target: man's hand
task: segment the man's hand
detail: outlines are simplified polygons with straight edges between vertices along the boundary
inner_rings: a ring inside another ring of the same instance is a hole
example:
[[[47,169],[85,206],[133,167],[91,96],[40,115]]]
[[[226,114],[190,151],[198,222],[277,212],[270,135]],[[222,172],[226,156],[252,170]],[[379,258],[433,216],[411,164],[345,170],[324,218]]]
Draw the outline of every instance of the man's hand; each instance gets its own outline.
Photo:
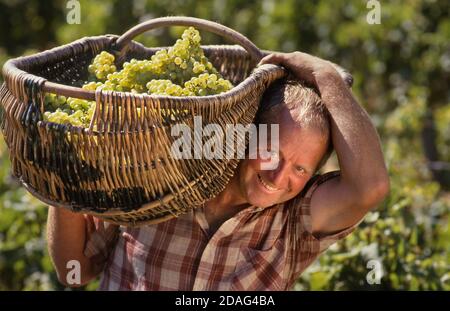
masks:
[[[103,270],[105,264],[105,260],[109,257],[109,254],[114,245],[119,233],[119,226],[114,224],[108,223],[94,216],[85,214],[84,216],[86,223],[86,242],[84,251],[84,255],[91,259],[92,267],[92,273],[96,275],[100,274]]]
[[[86,221],[87,236],[87,240],[90,240],[89,239],[94,232],[98,232],[101,236],[106,237],[110,236],[112,233],[118,230],[119,226],[114,224],[108,223],[98,218],[91,215],[85,214],[84,217]]]
[[[353,78],[345,69],[329,61],[301,52],[295,52],[291,53],[274,53],[266,56],[260,61],[259,65],[270,63],[280,65],[290,70],[297,78],[318,89],[318,77],[324,74],[335,75],[339,75],[349,88],[353,83]]]
[[[330,113],[331,137],[338,159],[341,172],[341,177],[331,179],[321,184],[314,192],[311,199],[311,222],[313,234],[320,236],[337,232],[352,226],[359,222],[365,214],[376,206],[387,194],[389,190],[389,179],[382,153],[378,135],[366,111],[357,103],[348,87],[352,82],[351,77],[347,72],[335,64],[301,52],[292,53],[277,53],[269,55],[261,60],[260,64],[269,63],[281,65],[286,68],[298,78],[315,87],[320,94],[322,101]]]
[[[85,251],[86,244],[94,232],[99,232],[98,238],[109,237],[114,230],[117,230],[118,226],[114,225],[110,225],[106,227],[104,222],[94,217],[72,212],[61,208],[50,206],[49,208],[47,226],[47,235],[48,249],[60,282],[67,286],[77,287],[86,284],[100,273],[103,266],[99,263],[86,256]],[[80,263],[81,271],[81,284],[68,284],[66,279],[68,271],[67,263],[72,260],[76,260]],[[109,242],[105,239],[105,243]]]

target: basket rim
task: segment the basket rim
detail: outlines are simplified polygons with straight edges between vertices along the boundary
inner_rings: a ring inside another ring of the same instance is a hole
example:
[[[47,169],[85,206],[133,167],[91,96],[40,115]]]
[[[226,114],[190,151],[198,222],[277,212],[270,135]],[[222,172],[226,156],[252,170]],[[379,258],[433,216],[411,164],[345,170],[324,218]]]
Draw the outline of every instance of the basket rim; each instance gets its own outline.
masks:
[[[76,87],[50,81],[34,74],[25,71],[21,65],[27,61],[35,61],[48,56],[54,59],[60,57],[59,53],[63,51],[67,54],[67,49],[71,48],[73,53],[75,53],[73,47],[80,44],[85,46],[92,42],[107,39],[111,40],[110,50],[114,50],[114,43],[120,36],[109,34],[100,36],[90,36],[81,38],[67,44],[62,45],[30,55],[9,59],[3,66],[2,73],[6,82],[8,77],[16,77],[20,75],[25,75],[29,78],[34,80],[38,78],[43,80],[41,88],[43,93],[52,93],[65,96],[93,101],[96,101],[96,91],[91,91],[85,90],[80,87]],[[143,93],[135,94],[137,93],[114,91],[101,91],[100,93],[108,93],[112,96],[122,96],[141,97],[148,100],[153,99],[159,100],[163,99],[175,99],[180,102],[189,102],[193,99],[206,102],[215,99],[226,99],[235,95],[245,93],[241,91],[246,87],[259,75],[266,71],[280,71],[280,75],[285,73],[285,69],[281,66],[270,64],[263,65],[254,67],[252,72],[243,80],[228,91],[216,95],[198,96],[174,96],[158,95]],[[222,49],[239,50],[248,55],[247,51],[239,45],[225,45],[202,45],[202,49]],[[147,50],[152,50],[156,51],[161,49],[168,48],[166,46],[154,47],[145,47],[142,43],[132,40],[131,44]],[[264,56],[274,52],[271,51],[260,50]],[[59,92],[62,88],[65,92]],[[78,96],[82,94],[85,96]]]

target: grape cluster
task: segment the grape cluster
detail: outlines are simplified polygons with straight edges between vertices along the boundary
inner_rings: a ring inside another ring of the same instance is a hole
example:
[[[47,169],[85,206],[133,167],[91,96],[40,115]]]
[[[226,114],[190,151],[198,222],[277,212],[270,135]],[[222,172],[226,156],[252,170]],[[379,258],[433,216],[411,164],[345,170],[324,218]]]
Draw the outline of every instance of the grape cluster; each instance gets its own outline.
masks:
[[[93,91],[98,89],[115,91],[172,96],[203,96],[219,94],[230,90],[233,86],[230,81],[223,78],[204,54],[200,44],[201,38],[199,33],[194,27],[189,27],[171,48],[158,50],[150,59],[141,60],[133,59],[124,63],[121,70],[117,72],[114,55],[104,51],[98,54],[88,68],[90,74],[90,81],[83,85],[83,89]],[[95,107],[95,102],[72,98],[67,98],[53,94],[46,94],[46,102],[44,120],[57,123],[70,123],[77,126],[89,126]]]
[[[79,126],[88,127],[94,112],[95,106],[95,102],[75,98],[60,96],[50,93],[45,94],[45,112],[43,118],[45,121],[62,124],[71,124],[75,126]],[[84,85],[82,89],[94,90],[102,84],[93,82]]]
[[[83,121],[84,113],[80,110],[74,112],[74,113],[70,114],[64,111],[57,107],[56,111],[52,112],[46,111],[44,114],[44,120],[51,122],[62,124],[71,124],[75,126],[85,126],[85,123]]]
[[[158,95],[181,96],[189,96],[190,94],[184,89],[180,86],[176,84],[172,83],[172,81],[171,80],[163,79],[159,79],[157,80],[151,80],[151,81],[147,83],[146,88],[147,88],[149,93],[152,94]]]
[[[232,88],[232,84],[227,80],[223,79],[222,77],[218,78],[216,74],[203,73],[197,77],[193,77],[185,83],[185,89],[189,91],[191,95],[199,96],[203,96],[212,95],[224,92]]]
[[[202,74],[213,74],[221,76],[204,54],[200,44],[201,37],[198,31],[192,27],[189,27],[176,42],[173,46],[168,49],[163,49],[158,51],[148,60],[139,60],[133,59],[129,62],[124,62],[122,71],[108,75],[105,86],[114,90],[123,91],[128,91],[141,93],[146,91],[151,94],[178,96],[194,96],[199,94],[188,90],[184,91],[166,82],[168,81],[182,88],[186,88],[186,83],[193,77],[197,77]],[[212,94],[217,94],[223,91],[228,91],[232,86],[228,88],[220,87],[216,88],[217,92],[209,92]],[[160,82],[152,82],[155,80],[160,80]],[[168,92],[163,91],[167,88]]]
[[[115,59],[113,55],[105,51],[103,51],[95,57],[92,63],[92,64],[89,65],[88,69],[89,73],[97,79],[101,81],[105,81],[109,73],[110,74],[116,72],[117,69],[114,63]]]

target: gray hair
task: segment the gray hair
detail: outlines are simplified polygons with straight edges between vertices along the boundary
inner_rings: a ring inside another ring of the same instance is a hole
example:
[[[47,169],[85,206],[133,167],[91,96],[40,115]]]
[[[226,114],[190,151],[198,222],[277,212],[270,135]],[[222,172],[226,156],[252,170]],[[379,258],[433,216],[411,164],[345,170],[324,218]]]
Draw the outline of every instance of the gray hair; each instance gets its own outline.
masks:
[[[267,123],[265,124],[273,123],[273,119],[277,117],[283,108],[289,109],[294,120],[299,123],[302,127],[318,129],[328,141],[328,148],[317,169],[320,169],[328,159],[333,150],[330,128],[330,116],[327,109],[316,90],[307,86],[301,81],[290,78],[284,78],[278,80],[271,84],[264,94],[261,101],[259,109],[256,116],[256,124]]]

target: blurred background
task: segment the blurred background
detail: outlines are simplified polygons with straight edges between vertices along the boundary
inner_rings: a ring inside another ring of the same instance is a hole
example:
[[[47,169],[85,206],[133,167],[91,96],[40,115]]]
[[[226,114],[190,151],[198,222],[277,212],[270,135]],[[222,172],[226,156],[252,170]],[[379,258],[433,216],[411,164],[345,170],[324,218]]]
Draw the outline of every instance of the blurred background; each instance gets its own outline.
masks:
[[[359,0],[310,1],[300,0],[217,0],[209,1],[175,0],[168,1],[136,0],[132,1],[106,0],[79,1],[81,10],[81,24],[67,24],[68,0],[0,0],[0,66],[9,58],[35,53],[87,36],[109,34],[121,34],[138,23],[151,18],[172,15],[192,16],[217,21],[242,33],[262,49],[288,52],[299,50],[336,62],[351,72],[355,80],[353,91],[363,107],[368,111],[380,134],[391,179],[391,194],[362,224],[351,236],[332,247],[301,276],[295,290],[450,290],[450,107],[449,103],[450,43],[450,25],[448,0],[393,0],[380,3],[381,24],[368,24],[367,19],[369,1]],[[2,136],[0,142],[0,290],[61,290],[65,288],[58,283],[46,249],[45,232],[47,207],[31,196],[10,175],[8,153]],[[182,30],[178,28],[151,31],[135,39],[148,46],[172,45]],[[369,260],[377,260],[381,265],[383,273],[379,284],[373,282]],[[220,37],[202,32],[203,44],[225,44]],[[336,157],[328,162],[327,169],[336,169]],[[97,288],[95,282],[80,290]]]

